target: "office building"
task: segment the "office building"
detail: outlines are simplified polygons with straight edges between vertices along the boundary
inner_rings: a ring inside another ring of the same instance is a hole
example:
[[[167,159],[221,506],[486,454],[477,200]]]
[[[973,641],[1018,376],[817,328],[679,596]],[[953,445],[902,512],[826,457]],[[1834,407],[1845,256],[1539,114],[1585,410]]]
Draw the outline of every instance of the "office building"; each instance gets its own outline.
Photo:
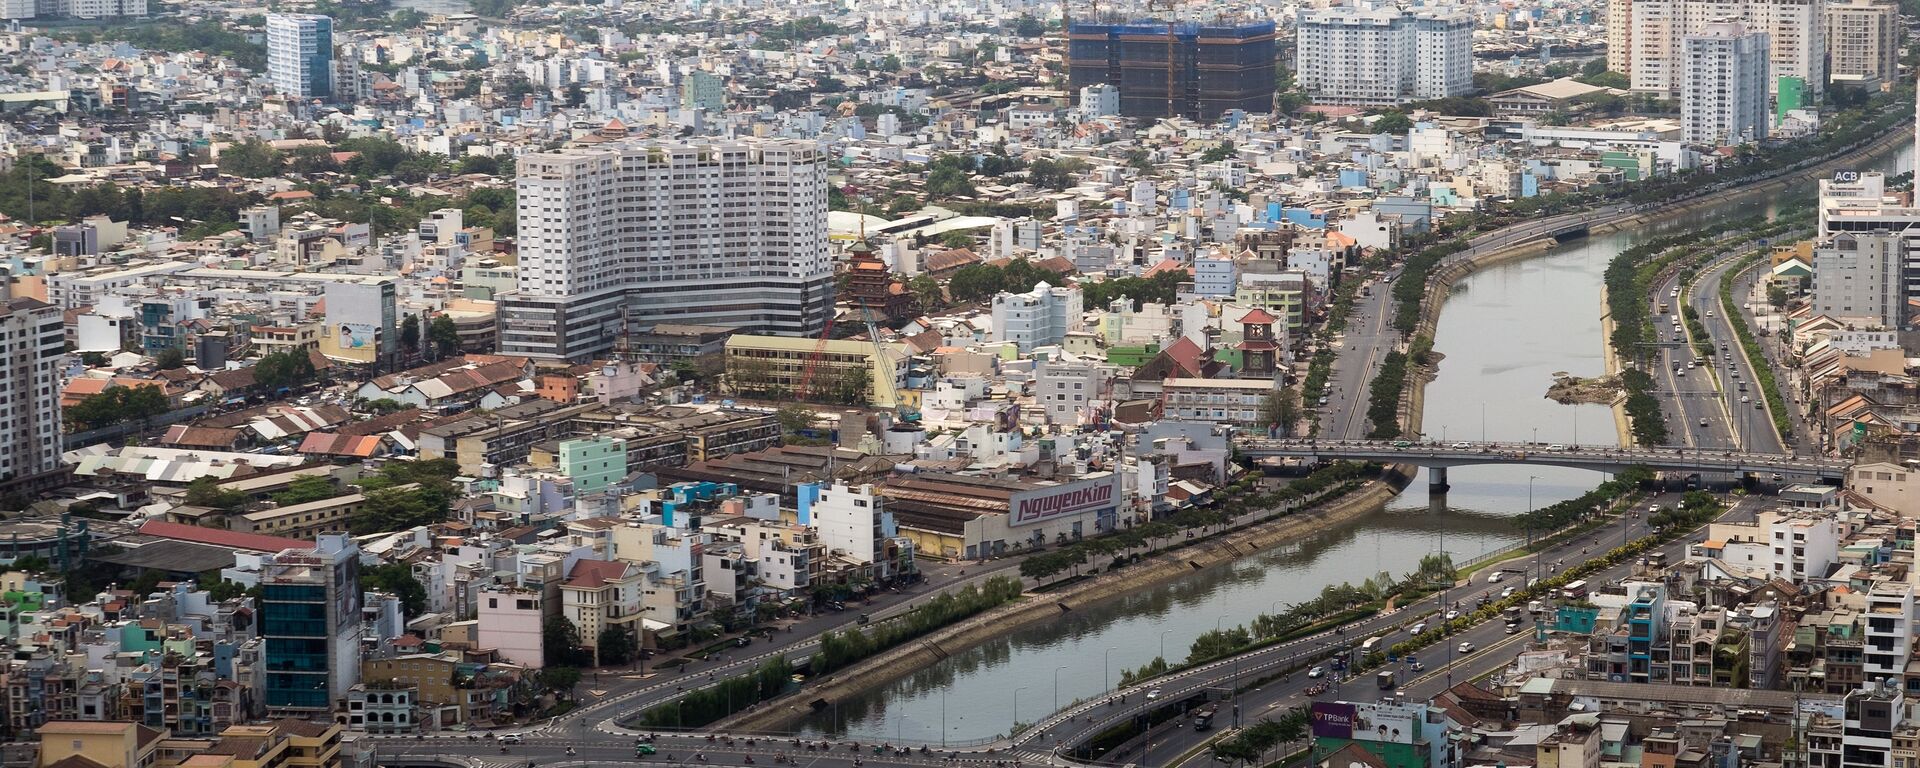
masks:
[[[1903,327],[1906,310],[1906,291],[1902,276],[1905,257],[1904,237],[1890,231],[1855,233],[1838,233],[1814,249],[1812,304],[1814,314],[1841,318],[1871,318],[1884,328],[1895,329]]]
[[[1766,137],[1768,122],[1768,35],[1747,30],[1741,23],[1728,21],[1711,23],[1683,39],[1685,67],[1681,97],[1682,138],[1689,143],[1717,146],[1749,143]]]
[[[1898,4],[1878,0],[1848,0],[1827,5],[1825,9],[1825,27],[1826,43],[1829,54],[1828,72],[1833,84],[1874,88],[1883,83],[1890,84],[1897,78],[1898,38]]]
[[[1185,117],[1210,121],[1232,108],[1250,112],[1271,112],[1274,93],[1275,25],[1272,21],[1211,23],[1139,21],[1124,24],[1074,23],[1069,36],[1069,86],[1076,90],[1104,83],[1119,88],[1119,114],[1131,117]]]
[[[330,98],[333,93],[333,22],[330,17],[315,14],[273,13],[267,15],[267,58],[269,79],[280,94],[297,98]]]
[[[265,645],[265,702],[270,714],[309,717],[326,715],[359,679],[360,661],[359,643],[362,595],[359,574],[360,548],[347,534],[327,534],[319,536],[313,549],[282,550],[261,570],[260,633]]]
[[[1315,102],[1362,105],[1385,105],[1462,95],[1472,91],[1472,19],[1465,15],[1431,11],[1412,12],[1390,8],[1340,7],[1301,10],[1295,68],[1297,80]]]
[[[1767,35],[1771,77],[1793,77],[1805,82],[1808,96],[1817,100],[1828,81],[1825,0],[1749,0],[1745,2],[1715,2],[1708,0],[1633,0],[1622,12],[1630,14],[1630,22],[1616,24],[1612,8],[1609,12],[1609,67],[1630,76],[1632,91],[1679,97],[1685,78],[1684,38],[1705,28],[1709,24],[1725,20],[1739,20],[1748,31]],[[1625,69],[1615,68],[1616,51],[1626,52]],[[1766,85],[1770,94],[1777,85],[1771,82]]]
[[[744,332],[813,337],[819,334],[831,313],[835,286],[826,235],[828,156],[813,143],[796,141],[656,142],[635,140],[521,156],[518,167],[519,266],[515,292],[501,296],[500,341],[502,354],[580,362],[612,352],[617,336],[666,322],[731,327]]]

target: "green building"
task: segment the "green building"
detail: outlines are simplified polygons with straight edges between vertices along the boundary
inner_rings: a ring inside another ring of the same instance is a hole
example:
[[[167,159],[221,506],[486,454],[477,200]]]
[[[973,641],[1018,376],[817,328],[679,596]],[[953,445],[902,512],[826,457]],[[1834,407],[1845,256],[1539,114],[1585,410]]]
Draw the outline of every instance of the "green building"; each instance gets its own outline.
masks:
[[[1793,76],[1779,76],[1777,80],[1776,111],[1774,117],[1775,124],[1782,122],[1789,111],[1806,108],[1806,82],[1804,78]]]
[[[620,481],[627,473],[627,448],[625,439],[606,437],[597,437],[563,441],[559,444],[558,465],[565,475],[574,482],[574,492],[582,494],[599,492]]]

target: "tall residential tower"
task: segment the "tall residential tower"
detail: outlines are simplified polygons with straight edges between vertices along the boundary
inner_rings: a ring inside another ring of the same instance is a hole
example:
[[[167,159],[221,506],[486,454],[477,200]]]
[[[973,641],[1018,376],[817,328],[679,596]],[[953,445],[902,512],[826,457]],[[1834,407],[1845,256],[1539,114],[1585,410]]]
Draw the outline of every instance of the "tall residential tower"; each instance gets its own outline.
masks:
[[[1768,129],[1768,35],[1749,31],[1737,21],[1713,22],[1683,39],[1684,69],[1681,97],[1682,131],[1684,141],[1715,146],[1749,143],[1766,137]]]
[[[516,182],[519,238],[517,290],[503,297],[499,344],[504,354],[582,362],[613,351],[618,333],[643,331],[661,322],[730,327],[751,334],[818,335],[832,310],[834,283],[826,236],[827,156],[815,143],[796,141],[665,142],[633,140],[609,142],[520,157]]]
[[[268,77],[278,92],[289,97],[308,98],[330,98],[333,93],[333,20],[325,15],[291,13],[273,13],[266,16]]]

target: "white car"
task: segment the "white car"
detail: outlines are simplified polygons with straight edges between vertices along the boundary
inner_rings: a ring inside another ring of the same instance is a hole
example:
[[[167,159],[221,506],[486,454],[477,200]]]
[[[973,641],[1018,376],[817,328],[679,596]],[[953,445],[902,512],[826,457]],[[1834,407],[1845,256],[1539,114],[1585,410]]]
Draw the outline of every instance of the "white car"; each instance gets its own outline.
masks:
[[[1318,679],[1325,676],[1326,669],[1322,666],[1313,666],[1308,671],[1306,676],[1310,679]]]
[[[1449,610],[1444,614],[1444,618],[1449,621],[1459,618],[1461,614],[1458,610]]]
[[[1414,623],[1409,629],[1410,634],[1417,635],[1421,634],[1426,631],[1428,625],[1425,621]]]
[[[1161,690],[1157,688],[1148,690],[1146,695],[1149,700],[1153,700],[1159,698],[1161,694]]]
[[[1660,512],[1662,508],[1660,504],[1650,504],[1647,510],[1649,514],[1656,514]]]
[[[1506,587],[1501,593],[1501,598],[1510,598],[1515,592],[1515,587]]]
[[[1487,583],[1492,584],[1501,582],[1504,577],[1503,575],[1504,571],[1496,570],[1490,574],[1486,580]]]
[[[519,733],[508,733],[500,738],[501,744],[521,744],[523,741],[523,736]]]
[[[1458,645],[1457,649],[1458,653],[1465,654],[1472,653],[1476,648],[1475,644],[1471,642],[1463,642]]]
[[[1454,449],[1471,449],[1471,444],[1467,442],[1454,442],[1451,447]]]

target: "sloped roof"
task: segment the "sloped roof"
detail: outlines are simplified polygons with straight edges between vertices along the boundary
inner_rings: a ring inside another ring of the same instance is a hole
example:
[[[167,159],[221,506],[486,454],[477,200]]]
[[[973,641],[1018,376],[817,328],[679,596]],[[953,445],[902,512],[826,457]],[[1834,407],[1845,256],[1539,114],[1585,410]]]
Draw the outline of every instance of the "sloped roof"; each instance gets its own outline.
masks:
[[[630,564],[623,561],[610,561],[590,559],[582,559],[576,562],[565,585],[570,587],[585,588],[597,588],[610,581],[621,579],[627,574]]]
[[[222,530],[156,520],[150,520],[139,527],[139,533],[156,537],[207,544],[256,552],[273,553],[288,549],[308,549],[314,545],[310,541]]]
[[[312,432],[306,435],[298,449],[298,453],[317,455],[369,458],[377,454],[382,446],[385,438],[381,435],[348,435],[326,432]]]

